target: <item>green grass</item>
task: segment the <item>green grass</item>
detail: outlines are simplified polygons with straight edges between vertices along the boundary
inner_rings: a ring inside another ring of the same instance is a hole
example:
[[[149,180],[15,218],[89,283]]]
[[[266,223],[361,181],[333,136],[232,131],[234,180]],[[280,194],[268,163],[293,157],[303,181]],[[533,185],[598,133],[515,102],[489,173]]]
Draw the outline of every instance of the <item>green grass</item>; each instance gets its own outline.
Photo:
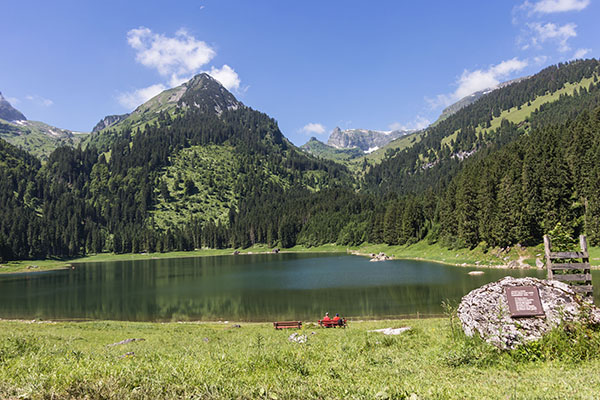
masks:
[[[532,248],[514,247],[509,248],[508,251],[499,248],[487,249],[479,246],[474,249],[449,249],[439,243],[429,244],[424,240],[411,245],[393,246],[382,244],[366,244],[359,246],[358,251],[362,254],[366,254],[383,252],[387,255],[397,258],[425,260],[455,265],[467,265],[498,266],[505,265],[520,258],[531,265],[535,265],[535,259],[537,254],[543,254],[543,249],[541,245]]]
[[[308,325],[298,333],[307,334],[307,343],[301,344],[288,341],[289,331],[275,331],[270,324],[242,324],[241,328],[233,328],[231,323],[178,323],[88,322],[34,323],[0,320],[0,398],[17,399],[85,398],[90,399],[173,399],[177,398],[198,399],[340,399],[344,398],[369,399],[595,399],[600,387],[600,362],[596,357],[583,361],[553,357],[529,361],[525,356],[500,353],[481,341],[465,339],[447,319],[350,322],[348,329],[323,329]],[[410,326],[410,331],[396,337],[366,332],[371,329]],[[142,338],[146,340],[113,346],[109,345],[130,338]]]
[[[0,274],[44,271],[70,268],[73,263],[94,262],[145,260],[150,259],[173,258],[200,257],[210,256],[229,255],[233,254],[234,249],[201,249],[192,251],[176,251],[160,253],[133,253],[123,254],[103,253],[72,259],[25,260],[15,261],[10,261],[0,264]],[[332,253],[346,253],[348,247],[330,244],[321,246],[308,248],[301,246],[297,246],[287,249],[281,249],[282,253],[289,252],[300,253],[298,252],[315,253],[323,252]],[[237,249],[241,255],[246,254],[269,253],[274,249],[265,245],[257,245],[244,249]]]

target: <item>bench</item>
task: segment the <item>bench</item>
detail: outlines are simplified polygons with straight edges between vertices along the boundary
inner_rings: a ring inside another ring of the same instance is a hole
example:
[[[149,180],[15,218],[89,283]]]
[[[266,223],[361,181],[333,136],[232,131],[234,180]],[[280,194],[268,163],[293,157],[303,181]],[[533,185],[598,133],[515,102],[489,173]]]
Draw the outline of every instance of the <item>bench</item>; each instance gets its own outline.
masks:
[[[273,322],[274,328],[277,329],[301,329],[302,327],[302,322],[300,321],[282,321],[278,322]]]
[[[328,321],[319,320],[319,325],[322,327],[326,328],[339,327],[343,327],[343,328],[347,327],[347,322],[345,318],[343,318],[337,321],[330,320]]]

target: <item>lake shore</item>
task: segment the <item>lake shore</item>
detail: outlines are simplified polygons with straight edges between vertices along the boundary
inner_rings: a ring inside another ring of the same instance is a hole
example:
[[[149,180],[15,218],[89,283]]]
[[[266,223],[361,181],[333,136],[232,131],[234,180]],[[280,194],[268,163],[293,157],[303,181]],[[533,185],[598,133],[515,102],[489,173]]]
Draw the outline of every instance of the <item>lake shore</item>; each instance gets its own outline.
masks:
[[[499,352],[480,342],[464,337],[447,318],[350,322],[348,329],[324,329],[308,323],[299,331],[277,331],[268,323],[158,323],[103,321],[75,322],[25,321],[0,321],[0,398],[26,398],[31,399],[56,398],[199,398],[336,399],[343,398],[414,399],[437,398],[451,399],[480,398],[483,393],[489,399],[520,398],[561,398],[594,398],[600,385],[600,362],[597,358],[576,362],[553,359],[530,361]],[[387,336],[370,330],[403,327],[411,329],[397,336]],[[569,385],[565,385],[555,376],[569,376]],[[301,339],[294,341],[291,333],[297,333]]]
[[[543,245],[527,248],[518,246],[501,249],[485,249],[478,247],[474,249],[448,249],[438,243],[430,244],[422,241],[408,246],[393,246],[378,244],[366,244],[351,247],[332,244],[313,247],[298,246],[280,250],[280,253],[344,253],[368,257],[374,254],[384,253],[392,259],[401,259],[434,262],[449,265],[476,268],[519,269],[536,268],[536,259],[543,260]],[[257,245],[246,249],[202,249],[190,251],[180,251],[160,253],[111,254],[107,253],[96,254],[74,259],[63,260],[59,259],[43,260],[25,260],[0,263],[0,274],[23,273],[55,270],[72,268],[76,263],[143,260],[152,259],[198,257],[232,255],[236,251],[240,255],[263,254],[273,254],[273,248],[261,245]],[[592,269],[600,269],[600,247],[589,247]]]

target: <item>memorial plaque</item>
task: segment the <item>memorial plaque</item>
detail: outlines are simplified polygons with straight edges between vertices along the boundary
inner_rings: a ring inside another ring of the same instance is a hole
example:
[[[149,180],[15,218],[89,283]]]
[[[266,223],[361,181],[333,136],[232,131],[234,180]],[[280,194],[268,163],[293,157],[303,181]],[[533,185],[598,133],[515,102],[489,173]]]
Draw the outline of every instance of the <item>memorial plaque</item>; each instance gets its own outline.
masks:
[[[506,287],[505,291],[511,317],[525,317],[545,315],[540,298],[538,288],[534,286],[515,286],[513,287]]]

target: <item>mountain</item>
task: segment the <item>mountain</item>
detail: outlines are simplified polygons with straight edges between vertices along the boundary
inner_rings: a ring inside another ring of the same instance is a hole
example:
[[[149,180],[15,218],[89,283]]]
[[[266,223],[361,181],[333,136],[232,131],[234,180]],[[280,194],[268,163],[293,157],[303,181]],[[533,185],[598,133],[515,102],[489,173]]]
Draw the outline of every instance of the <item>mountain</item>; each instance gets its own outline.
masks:
[[[12,107],[12,105],[3,97],[0,91],[0,119],[7,121],[26,120],[26,117],[19,111]]]
[[[583,112],[593,110],[600,105],[600,87],[598,83],[600,72],[599,60],[581,60],[549,67],[528,78],[488,93],[475,102],[461,109],[446,119],[420,133],[419,139],[409,146],[395,150],[389,149],[381,163],[372,166],[364,176],[362,184],[364,189],[375,192],[406,194],[422,193],[428,190],[441,190],[460,172],[468,159],[489,156],[489,152],[501,149],[518,140],[523,136],[546,130],[574,119]]]
[[[149,124],[156,123],[163,112],[173,117],[181,116],[189,109],[195,109],[218,115],[228,110],[235,110],[245,106],[240,102],[217,81],[205,72],[197,75],[190,80],[177,87],[166,90],[139,106],[130,114],[108,116],[102,119],[94,128],[92,135],[85,141],[84,145],[93,145],[100,148],[105,148],[122,130],[133,130],[139,128],[143,128]]]
[[[0,93],[0,137],[10,143],[22,149],[43,160],[47,158],[53,150],[60,146],[75,146],[88,134],[71,131],[59,128],[40,122],[27,120],[23,114],[14,108]]]
[[[518,139],[521,135],[575,118],[583,111],[594,109],[600,101],[597,88],[600,71],[600,62],[596,59],[576,61],[549,67],[530,77],[518,80],[481,96],[478,100],[420,132],[412,142],[396,148],[391,147],[403,138],[389,144],[382,162],[372,167],[363,184],[373,190],[398,191],[405,193],[424,190],[438,180],[443,182],[448,178],[441,175],[456,173],[460,168],[456,161],[472,156],[482,149],[491,146],[502,147]]]
[[[587,234],[592,245],[600,245],[600,168],[596,161],[600,155],[600,61],[591,59],[575,61],[546,68],[535,75],[486,94],[433,127],[398,138],[375,165],[364,156],[351,161],[361,169],[353,176],[345,166],[300,151],[285,138],[274,119],[241,103],[212,78],[198,76],[183,86],[165,92],[138,108],[140,118],[134,121],[130,116],[93,136],[104,138],[100,146],[58,147],[44,163],[0,139],[0,259],[55,256],[70,257],[87,253],[186,250],[197,248],[247,247],[256,244],[286,247],[297,245],[317,246],[329,243],[352,247],[363,243],[402,245],[424,240],[446,246],[488,249],[518,245],[536,246],[553,227],[570,235]],[[311,148],[332,151],[327,145],[311,139]]]
[[[116,115],[110,115],[106,116],[102,119],[93,127],[92,132],[92,133],[101,131],[114,125],[120,122],[126,118],[131,114],[127,113],[126,114]]]
[[[346,162],[361,157],[366,153],[357,147],[345,148],[337,148],[324,143],[320,141],[315,137],[311,137],[309,141],[300,147],[304,151],[315,156],[339,162]]]
[[[512,84],[517,83],[529,78],[529,76],[526,76],[507,81],[491,87],[473,93],[461,99],[455,103],[445,108],[442,113],[438,119],[434,124],[435,124],[445,119],[454,114],[461,109],[475,102],[485,95],[495,90],[503,88]]]
[[[327,142],[329,146],[340,149],[346,149],[355,147],[360,149],[366,153],[373,151],[384,146],[394,140],[413,131],[399,130],[390,131],[388,132],[371,130],[359,129],[354,129],[342,130],[337,126],[331,133]]]
[[[164,92],[137,108],[133,113],[106,129],[93,133],[84,147],[59,147],[49,155],[46,164],[35,166],[30,179],[15,183],[8,174],[0,185],[17,194],[6,198],[6,219],[0,221],[0,259],[55,255],[70,256],[92,251],[132,252],[209,247],[248,246],[254,243],[295,243],[299,215],[281,209],[287,199],[309,199],[315,193],[334,187],[351,187],[352,183],[349,171],[341,165],[305,154],[285,138],[272,118],[241,103],[217,81],[204,73],[180,86]],[[23,236],[15,235],[15,230],[37,238],[30,246],[23,246]],[[10,213],[28,216],[19,226],[7,217]]]

